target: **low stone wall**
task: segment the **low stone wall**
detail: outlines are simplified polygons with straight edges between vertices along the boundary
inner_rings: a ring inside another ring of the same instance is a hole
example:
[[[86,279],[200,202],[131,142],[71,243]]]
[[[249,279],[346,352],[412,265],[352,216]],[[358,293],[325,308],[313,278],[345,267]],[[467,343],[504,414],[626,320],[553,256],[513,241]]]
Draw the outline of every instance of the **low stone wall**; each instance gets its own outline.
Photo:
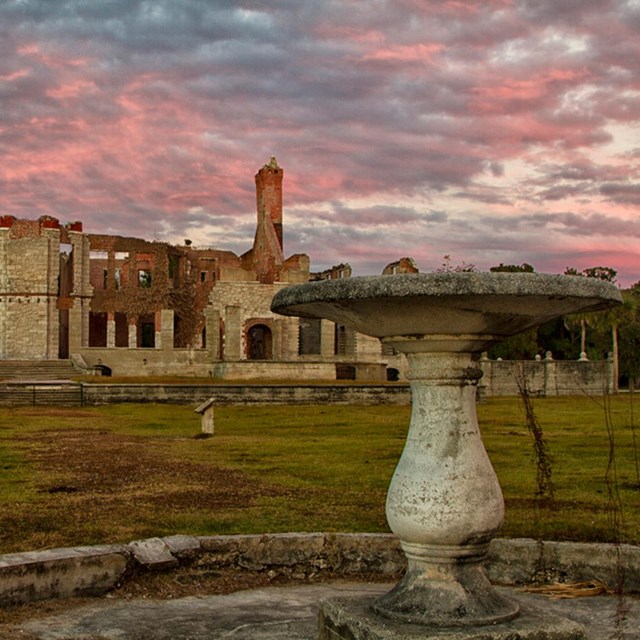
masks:
[[[232,404],[351,404],[356,405],[411,404],[411,393],[408,383],[388,384],[259,384],[180,384],[82,383],[82,403],[89,405],[135,402],[147,402],[189,404],[200,404],[211,397],[218,405]],[[600,396],[604,393],[616,393],[612,361],[493,361],[485,359],[478,362],[484,373],[478,385],[478,397],[497,396],[518,396],[517,376],[525,376],[530,394],[540,396]]]
[[[171,376],[212,378],[219,380],[307,380],[332,382],[336,380],[338,367],[343,363],[353,367],[356,381],[384,382],[386,378],[386,365],[380,362],[370,362],[342,356],[336,356],[322,361],[308,357],[302,357],[296,361],[273,360],[214,360],[210,351],[206,349],[163,349],[141,348],[136,349],[91,347],[71,356],[77,363],[83,362],[88,370],[93,370],[98,366],[107,366],[113,376],[129,377],[152,376],[156,377]]]
[[[210,398],[214,398],[217,405],[258,404],[334,404],[372,405],[387,404],[408,405],[411,400],[410,389],[406,384],[390,385],[226,385],[219,384],[203,385],[158,384],[108,384],[82,383],[83,404],[90,405],[117,403],[137,403],[146,402],[188,404],[199,404]]]
[[[315,380],[332,382],[336,380],[336,363],[331,361],[324,362],[312,361],[305,361],[293,362],[266,360],[244,360],[240,361],[218,361],[213,364],[213,377],[220,380]]]
[[[138,541],[130,544],[48,550],[0,556],[0,606],[7,606],[45,599],[102,595],[127,580],[127,576],[141,569],[170,570],[180,565],[193,564],[200,570],[236,567],[239,571],[266,572],[273,578],[278,576],[317,579],[323,574],[350,577],[378,575],[393,580],[405,569],[406,561],[396,537],[390,534],[289,533],[283,534],[197,537],[182,535]],[[640,593],[640,547],[629,545],[589,544],[539,541],[528,539],[496,539],[491,543],[486,564],[488,576],[495,584],[511,585],[535,583],[566,582],[599,579],[612,588],[617,587],[619,578],[618,563],[624,568],[624,590],[628,593]]]
[[[210,352],[205,349],[163,349],[141,348],[136,349],[91,347],[82,349],[78,355],[90,368],[100,364],[109,368],[113,376],[175,376],[212,377],[214,373],[214,366]]]
[[[480,359],[479,365],[483,372],[483,376],[479,382],[478,389],[479,396],[515,396],[519,394],[518,378],[526,380],[527,388],[532,395],[542,396],[599,395],[617,393],[618,389],[613,359],[596,361],[582,360],[574,361],[554,360],[549,355],[546,358],[532,361],[513,361],[491,360],[485,357]]]

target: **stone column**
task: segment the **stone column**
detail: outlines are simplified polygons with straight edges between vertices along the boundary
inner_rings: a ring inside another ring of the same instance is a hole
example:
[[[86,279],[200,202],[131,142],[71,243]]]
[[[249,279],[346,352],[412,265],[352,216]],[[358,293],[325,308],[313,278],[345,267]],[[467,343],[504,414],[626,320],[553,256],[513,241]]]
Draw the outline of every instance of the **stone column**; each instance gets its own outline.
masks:
[[[483,400],[486,397],[492,395],[492,363],[488,356],[488,352],[482,352],[478,362],[478,365],[482,372],[482,376],[479,380],[477,386],[477,396],[479,400]]]
[[[235,361],[243,359],[241,350],[242,344],[242,335],[241,308],[238,306],[225,306],[225,329],[224,329],[225,343],[224,354],[225,360]]]
[[[89,347],[90,319],[90,299],[83,299],[81,302],[81,317],[82,315],[81,335],[82,347]]]
[[[320,354],[323,359],[326,358],[332,359],[335,354],[335,324],[328,320],[322,318],[320,327],[321,335],[321,345]]]
[[[274,346],[273,353],[274,359],[289,361],[297,360],[299,353],[300,324],[297,318],[285,318],[274,321]]]
[[[70,351],[73,334],[77,333],[82,347],[88,347],[89,343],[90,310],[91,300],[94,291],[90,281],[90,247],[88,238],[81,232],[70,232],[70,238],[73,246],[74,258],[74,295],[76,299],[76,305],[80,306],[79,325],[70,319]]]
[[[54,229],[44,229],[44,235],[47,239],[47,250],[48,254],[47,261],[47,276],[46,291],[49,295],[46,301],[46,312],[47,316],[46,323],[47,341],[46,359],[57,359],[59,355],[59,312],[56,301],[57,300],[58,280],[60,273],[60,231],[58,227]]]
[[[377,338],[358,333],[355,333],[354,338],[356,360],[370,362],[375,362],[380,359],[382,350],[380,340]]]
[[[160,311],[160,332],[156,331],[156,348],[165,350],[169,350],[173,349],[174,343],[174,311],[169,309],[164,309]]]
[[[69,354],[72,355],[79,353],[79,352],[83,346],[83,333],[82,329],[83,325],[83,305],[84,301],[79,298],[75,298],[73,306],[69,311]]]
[[[46,302],[47,312],[47,359],[54,360],[59,358],[59,328],[60,324],[59,319],[59,310],[56,303],[56,299],[52,297],[49,297]]]
[[[113,312],[107,312],[107,342],[106,344],[107,348],[115,348],[115,333],[116,329],[115,324],[115,316]]]
[[[557,379],[557,367],[550,350],[545,353],[544,364],[544,390],[545,396],[558,396]]]
[[[129,318],[128,333],[128,348],[133,349],[137,349],[137,317]]]
[[[206,349],[211,354],[211,358],[213,361],[220,360],[220,313],[217,311],[212,309],[208,309],[205,313],[206,333]]]
[[[608,352],[605,362],[605,376],[607,387],[607,392],[610,394],[617,394],[619,390],[618,383],[618,378],[619,374],[618,371],[617,360],[613,352]]]
[[[282,360],[283,356],[284,344],[286,340],[287,328],[282,320],[276,318],[270,326],[271,332],[271,338],[272,342],[271,349],[271,360]]]

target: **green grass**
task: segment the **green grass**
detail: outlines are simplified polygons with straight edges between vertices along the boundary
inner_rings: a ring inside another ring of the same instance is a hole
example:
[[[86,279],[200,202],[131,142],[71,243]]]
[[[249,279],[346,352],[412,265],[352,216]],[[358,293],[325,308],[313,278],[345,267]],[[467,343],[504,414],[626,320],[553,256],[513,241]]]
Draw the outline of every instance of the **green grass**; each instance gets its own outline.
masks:
[[[0,552],[69,545],[123,542],[145,537],[181,533],[198,535],[290,531],[387,531],[384,507],[386,490],[403,447],[411,408],[387,406],[369,407],[320,406],[218,407],[214,437],[205,439],[196,438],[200,430],[199,416],[186,406],[122,404],[78,409],[0,408]],[[632,434],[629,396],[612,397],[606,411],[602,399],[574,398],[547,398],[534,400],[534,409],[543,428],[552,455],[556,505],[543,504],[535,498],[536,467],[522,409],[517,398],[492,398],[477,407],[485,444],[503,488],[507,509],[501,535],[590,541],[640,541],[640,489]],[[619,533],[612,528],[609,489],[605,477],[609,455],[606,419],[614,424],[617,483],[624,522]]]

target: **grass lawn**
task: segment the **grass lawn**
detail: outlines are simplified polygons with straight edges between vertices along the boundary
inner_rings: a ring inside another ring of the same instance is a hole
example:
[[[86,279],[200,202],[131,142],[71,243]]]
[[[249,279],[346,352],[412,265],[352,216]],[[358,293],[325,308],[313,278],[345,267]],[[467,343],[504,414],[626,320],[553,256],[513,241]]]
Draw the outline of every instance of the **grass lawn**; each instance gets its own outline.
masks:
[[[0,408],[0,553],[61,546],[118,542],[177,533],[198,535],[290,531],[387,531],[384,507],[386,490],[404,444],[410,407],[287,406],[283,407],[219,407],[216,413],[216,432],[213,438],[199,439],[200,422],[192,407],[169,405],[123,405],[77,408]],[[521,405],[517,398],[492,398],[477,407],[484,441],[502,485],[507,507],[502,535],[578,540],[640,542],[640,485],[633,427],[633,396],[623,395],[605,400],[601,398],[546,398],[534,400],[534,409],[545,434],[552,457],[556,505],[544,504],[536,499],[536,467]],[[606,425],[613,425],[617,482],[613,485],[605,480],[610,451]],[[619,532],[612,526],[611,491],[619,500],[623,522]]]

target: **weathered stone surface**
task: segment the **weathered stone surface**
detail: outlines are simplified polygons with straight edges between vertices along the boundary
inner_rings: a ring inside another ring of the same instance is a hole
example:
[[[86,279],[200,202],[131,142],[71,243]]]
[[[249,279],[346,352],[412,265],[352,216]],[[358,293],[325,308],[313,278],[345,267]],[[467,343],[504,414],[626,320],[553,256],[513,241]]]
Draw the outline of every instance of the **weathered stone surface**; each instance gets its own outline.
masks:
[[[277,293],[272,302],[272,309],[280,314],[323,318],[352,327],[361,333],[386,339],[389,344],[395,345],[393,337],[410,336],[420,343],[425,336],[458,336],[456,350],[483,351],[500,337],[513,335],[555,317],[567,314],[602,309],[621,303],[621,294],[615,286],[601,280],[531,273],[447,273],[392,275],[329,280],[291,286]],[[434,343],[431,350],[452,348],[448,339],[445,344]],[[476,336],[471,340],[461,344],[460,336]],[[407,344],[400,351],[409,352]]]
[[[146,384],[103,384],[83,383],[83,403],[96,405],[123,402],[148,402],[188,404],[202,403],[210,399],[221,405],[259,405],[296,403],[321,404],[325,403],[340,404],[366,404],[370,405],[387,404],[407,405],[410,401],[410,391],[408,385],[389,386],[377,385],[319,385],[315,384],[279,385],[262,385],[222,384],[218,385]],[[291,367],[290,374],[292,379],[304,378],[303,366]],[[327,365],[331,370],[332,379],[335,379],[335,365]],[[319,378],[328,375],[325,371]],[[265,375],[269,374],[265,368]]]
[[[496,584],[525,584],[531,582],[538,573],[543,542],[525,538],[511,540],[495,538],[490,543],[485,564],[485,569],[490,580]]]
[[[519,396],[518,379],[526,379],[529,393],[533,396],[563,396],[574,395],[581,396],[588,395],[601,396],[603,392],[615,394],[618,390],[614,358],[592,361],[572,361],[554,360],[549,358],[527,361],[491,360],[482,357],[478,364],[484,373],[478,384],[478,392],[481,397],[510,395]]]
[[[137,562],[142,565],[149,568],[164,568],[178,565],[178,560],[172,555],[169,544],[164,540],[160,538],[153,538],[144,540],[136,541],[129,543],[128,548]]]
[[[200,566],[215,568],[235,566],[247,569],[284,574],[312,575],[326,571],[355,576],[375,574],[389,576],[396,576],[407,566],[397,538],[390,534],[291,534],[272,536],[251,535],[241,536],[216,536],[197,538],[190,536],[171,536],[162,540],[177,561],[195,562]],[[626,593],[640,593],[640,547],[629,545],[590,544],[539,542],[529,539],[494,539],[490,545],[486,569],[492,583],[521,585],[541,581],[602,580],[614,588],[618,580],[618,550],[625,579],[624,587]],[[126,546],[114,545],[41,551],[0,556],[0,605],[76,595],[98,595],[107,591],[123,579],[129,566],[136,562]],[[312,549],[307,553],[302,550],[304,541],[310,541]],[[271,543],[276,543],[273,552],[268,548]],[[266,552],[260,557],[259,549]]]
[[[321,601],[338,598],[376,596],[389,588],[389,584],[345,583],[341,581],[321,584],[246,590],[227,595],[190,597],[167,600],[153,599],[101,599],[52,614],[44,613],[14,626],[0,625],[0,637],[12,639],[26,637],[42,640],[86,640],[90,637],[113,640],[174,640],[179,639],[200,640],[318,640],[318,608]],[[551,600],[538,594],[522,594],[513,589],[504,589],[505,593],[546,611],[567,617],[584,626],[588,640],[638,639],[640,626],[640,600],[625,601],[625,614],[619,629],[616,598],[608,596],[567,600]]]
[[[614,589],[621,584],[626,592],[635,593],[640,592],[640,547],[626,544],[617,545],[600,543],[578,543],[572,542],[538,541],[531,539],[495,539],[491,542],[486,562],[486,571],[492,582],[499,584],[517,584],[580,581],[598,579]]]
[[[79,596],[96,596],[104,593],[115,586],[124,577],[128,562],[128,555],[124,546],[114,545],[112,546],[80,547],[11,554],[0,556],[0,606],[22,603],[38,600]]]
[[[406,558],[403,553],[398,538],[392,534],[338,534],[326,534],[326,547],[331,566],[336,570],[349,574],[379,573],[385,575],[399,574],[406,566]]]
[[[587,638],[581,625],[549,612],[522,605],[520,615],[515,619],[508,622],[485,626],[458,628],[442,628],[397,622],[376,615],[371,611],[372,600],[369,596],[364,598],[327,600],[321,604],[319,640],[583,640]]]
[[[175,535],[162,538],[168,547],[170,553],[178,559],[194,557],[200,553],[201,547],[199,539],[195,536],[183,535]]]

